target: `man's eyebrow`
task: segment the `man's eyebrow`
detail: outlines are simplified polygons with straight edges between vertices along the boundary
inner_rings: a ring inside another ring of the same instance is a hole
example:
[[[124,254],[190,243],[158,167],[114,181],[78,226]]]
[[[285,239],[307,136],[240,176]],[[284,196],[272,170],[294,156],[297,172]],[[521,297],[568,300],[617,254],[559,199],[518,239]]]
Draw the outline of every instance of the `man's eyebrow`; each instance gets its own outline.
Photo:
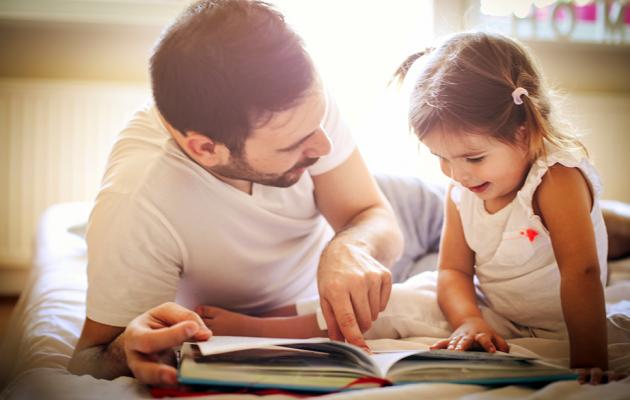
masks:
[[[278,151],[284,152],[293,150],[298,147],[316,133],[316,129],[295,143],[284,148],[279,149]]]

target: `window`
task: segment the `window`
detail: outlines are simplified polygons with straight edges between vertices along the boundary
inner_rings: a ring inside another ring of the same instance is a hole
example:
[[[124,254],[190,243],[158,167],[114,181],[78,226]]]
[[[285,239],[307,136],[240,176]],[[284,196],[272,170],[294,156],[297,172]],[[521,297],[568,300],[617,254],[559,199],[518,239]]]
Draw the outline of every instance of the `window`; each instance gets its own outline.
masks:
[[[559,1],[547,0],[521,1],[479,0],[479,25],[495,29],[507,34],[523,39],[550,41],[562,41],[594,43],[621,44],[626,45],[630,44],[630,3],[623,0],[569,0]]]
[[[327,87],[333,94],[346,120],[351,127],[365,159],[372,170],[380,172],[414,175],[438,179],[441,175],[436,161],[428,155],[409,131],[407,120],[407,104],[408,92],[399,90],[395,84],[388,86],[394,72],[401,62],[412,53],[428,46],[433,40],[433,2],[429,0],[404,0],[393,2],[383,2],[359,0],[325,0],[311,1],[278,0],[274,2],[304,39]]]

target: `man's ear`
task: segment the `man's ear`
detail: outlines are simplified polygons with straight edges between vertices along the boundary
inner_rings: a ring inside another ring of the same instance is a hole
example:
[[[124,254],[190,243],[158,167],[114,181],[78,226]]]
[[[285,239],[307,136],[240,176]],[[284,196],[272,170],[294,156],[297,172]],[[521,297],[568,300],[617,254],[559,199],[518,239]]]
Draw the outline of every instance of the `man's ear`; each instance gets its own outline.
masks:
[[[229,149],[224,145],[215,141],[208,137],[197,132],[192,131],[188,131],[181,139],[180,145],[189,156],[196,162],[205,167],[212,167],[227,163],[229,159],[230,153]]]

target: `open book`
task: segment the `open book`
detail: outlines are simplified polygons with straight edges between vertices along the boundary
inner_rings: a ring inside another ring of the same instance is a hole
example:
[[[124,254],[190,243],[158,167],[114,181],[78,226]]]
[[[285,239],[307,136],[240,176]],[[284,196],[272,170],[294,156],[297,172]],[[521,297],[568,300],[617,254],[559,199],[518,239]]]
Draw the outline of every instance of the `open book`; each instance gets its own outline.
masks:
[[[440,382],[497,385],[539,383],[559,380],[576,379],[577,375],[570,370],[550,365],[529,357],[514,356],[506,353],[458,352],[428,349],[378,352],[370,355],[357,347],[346,343],[331,341],[325,338],[301,339],[289,339],[216,336],[205,342],[196,343],[188,342],[183,345],[179,370],[179,382],[186,384],[198,384],[228,387],[267,388],[314,392],[328,392],[373,387],[375,383],[381,385],[429,382]]]

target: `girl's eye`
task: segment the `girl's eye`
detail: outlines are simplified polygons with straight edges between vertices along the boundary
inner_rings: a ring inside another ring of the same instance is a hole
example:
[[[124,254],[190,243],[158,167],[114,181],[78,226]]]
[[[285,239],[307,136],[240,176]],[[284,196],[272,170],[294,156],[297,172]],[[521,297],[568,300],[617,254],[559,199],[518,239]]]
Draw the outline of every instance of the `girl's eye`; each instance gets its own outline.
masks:
[[[466,161],[472,163],[478,163],[482,161],[485,157],[483,156],[479,157],[473,158],[466,158]]]

